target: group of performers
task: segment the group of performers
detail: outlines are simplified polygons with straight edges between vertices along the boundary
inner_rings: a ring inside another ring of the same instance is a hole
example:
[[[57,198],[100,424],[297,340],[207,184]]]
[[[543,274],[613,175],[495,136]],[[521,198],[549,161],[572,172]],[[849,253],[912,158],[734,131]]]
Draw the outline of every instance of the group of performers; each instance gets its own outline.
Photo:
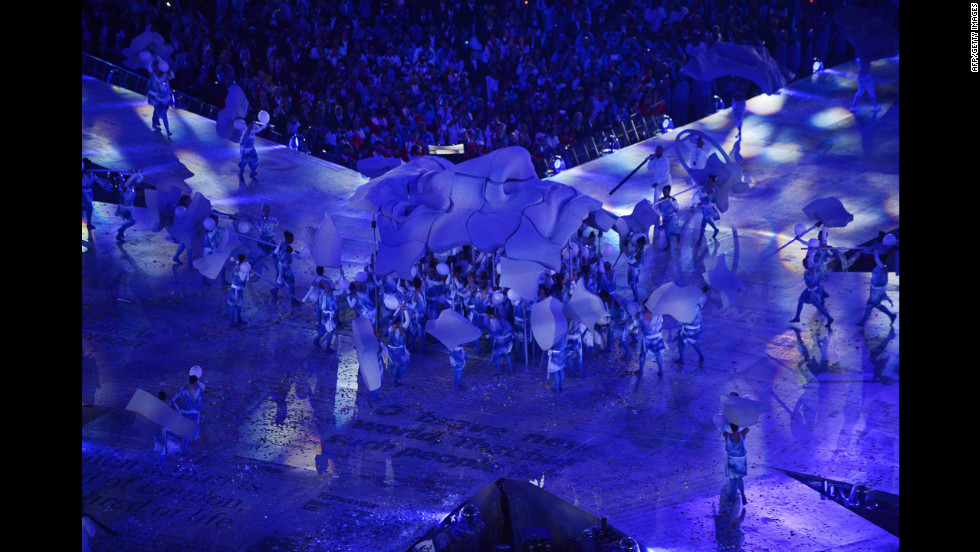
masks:
[[[701,364],[706,360],[700,346],[704,294],[693,319],[680,325],[674,338],[665,337],[664,317],[647,310],[640,287],[649,244],[646,231],[621,236],[618,256],[604,255],[596,233],[583,226],[573,247],[568,247],[560,270],[543,272],[537,282],[537,297],[527,298],[499,285],[494,254],[463,245],[444,256],[426,255],[413,267],[411,278],[375,274],[372,261],[351,281],[328,278],[320,266],[304,298],[297,297],[293,268],[294,236],[288,229],[276,242],[277,221],[265,204],[261,216],[250,220],[255,246],[231,256],[236,265],[229,278],[224,266],[217,277],[227,289],[228,318],[233,327],[245,324],[242,313],[248,287],[265,279],[271,303],[278,301],[280,290],[290,297],[293,306],[306,305],[314,310],[313,346],[334,354],[335,332],[342,323],[341,306],[346,303],[351,318],[365,318],[380,334],[379,360],[388,367],[394,386],[401,386],[413,354],[424,352],[427,340],[426,324],[448,308],[466,317],[482,334],[474,342],[447,350],[455,388],[463,391],[462,376],[468,358],[467,347],[480,353],[486,344],[498,375],[515,372],[512,356],[515,350],[530,358],[540,357],[558,393],[564,389],[565,376],[586,377],[588,359],[611,352],[615,340],[629,364],[636,348],[639,376],[653,359],[661,378],[668,341],[677,343],[676,363],[683,364],[685,347],[693,347]],[[592,327],[568,318],[566,330],[544,351],[532,337],[531,304],[550,296],[566,304],[578,285],[600,298],[608,320]],[[671,168],[662,146],[648,158],[660,234],[664,235],[663,251],[673,254],[672,242],[681,243],[678,199],[672,196]],[[834,321],[825,305],[828,253],[825,228],[818,239],[810,240],[804,264],[804,289],[791,322],[799,322],[804,304],[811,304],[826,318],[828,330]],[[174,96],[169,84],[174,75],[165,61],[155,59],[149,69],[148,103],[153,106],[152,129],[161,133],[160,124],[172,136],[167,113]],[[725,439],[730,495],[740,492],[743,505],[747,502],[742,479],[746,472],[745,437],[749,430],[730,423],[731,432],[721,429]],[[712,240],[718,237],[717,177],[710,175],[704,183],[695,183],[690,208],[702,215],[695,249],[703,243],[707,225],[713,228]],[[886,308],[888,271],[880,256],[888,247],[874,249],[875,261],[866,308],[857,325],[864,325],[876,308],[894,323],[897,315]],[[259,164],[254,136],[265,127],[266,121],[237,124],[240,157],[238,179],[243,186],[246,165],[255,181]],[[188,383],[168,403],[199,426],[203,384],[192,371]],[[117,229],[116,241],[123,244],[126,230],[135,224],[132,209],[142,174],[134,170],[122,188],[116,214],[126,221]],[[203,220],[203,255],[213,254],[220,246],[223,231],[218,213]],[[92,234],[93,184],[101,182],[83,161],[82,203],[88,234]],[[163,429],[155,436],[161,469],[169,452],[182,451],[188,442]],[[863,94],[868,94],[875,110],[880,109],[875,96],[868,60],[864,60],[851,110]],[[737,78],[733,111],[740,140],[746,103],[747,82]],[[704,168],[708,152],[700,136],[690,158],[691,168]],[[620,257],[625,257],[627,290],[619,290],[615,270]],[[262,278],[256,269],[270,256],[275,270],[275,280]],[[190,262],[191,250],[182,242],[173,260],[178,263],[184,249]],[[157,397],[167,401],[163,391]]]
[[[446,309],[457,311],[481,331],[481,337],[471,344],[448,351],[454,386],[463,390],[462,375],[468,357],[467,348],[489,355],[498,375],[515,372],[513,353],[546,362],[557,392],[563,389],[565,375],[582,378],[589,372],[588,360],[611,352],[616,341],[623,360],[640,359],[636,374],[642,374],[649,360],[657,363],[659,376],[663,376],[663,355],[669,340],[678,342],[679,363],[683,363],[684,345],[693,346],[701,363],[705,360],[699,346],[701,315],[681,327],[672,339],[666,338],[663,318],[645,309],[640,285],[648,241],[642,232],[621,237],[617,255],[615,246],[600,247],[602,232],[583,226],[566,249],[560,270],[543,272],[537,282],[538,297],[526,298],[498,284],[498,258],[466,244],[443,255],[425,255],[413,268],[411,278],[375,274],[371,261],[351,280],[326,277],[323,267],[317,267],[308,291],[299,298],[292,266],[294,235],[283,229],[280,242],[275,239],[279,223],[265,204],[260,218],[248,219],[252,238],[228,260],[237,266],[220,272],[217,279],[227,288],[228,321],[233,327],[245,324],[242,314],[247,287],[261,285],[268,289],[268,301],[277,302],[281,291],[289,296],[292,306],[307,305],[313,312],[313,345],[335,353],[335,334],[343,319],[365,317],[380,334],[385,364],[389,367],[394,385],[401,385],[413,353],[421,353],[433,338],[425,333],[426,324]],[[578,284],[600,298],[609,318],[593,327],[568,319],[568,330],[551,349],[541,350],[533,338],[530,320],[531,304],[550,296],[566,304]],[[218,215],[204,219],[201,246],[205,255],[217,249],[224,228]],[[617,281],[615,270],[621,258],[625,258],[626,288]],[[269,258],[276,276],[263,277],[256,269]]]

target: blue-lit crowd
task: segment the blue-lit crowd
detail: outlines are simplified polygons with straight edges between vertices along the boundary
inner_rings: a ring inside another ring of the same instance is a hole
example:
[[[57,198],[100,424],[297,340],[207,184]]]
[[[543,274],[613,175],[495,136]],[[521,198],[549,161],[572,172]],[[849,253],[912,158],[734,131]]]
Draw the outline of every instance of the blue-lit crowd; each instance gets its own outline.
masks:
[[[310,150],[327,152],[331,159],[353,169],[359,159],[375,156],[409,159],[427,153],[427,145],[464,144],[467,158],[506,146],[523,145],[538,160],[587,138],[601,135],[613,124],[635,115],[649,116],[660,110],[680,125],[712,111],[715,95],[730,106],[735,90],[730,77],[698,82],[681,74],[684,63],[717,41],[764,45],[779,64],[800,77],[809,75],[814,57],[830,66],[854,56],[832,14],[845,0],[662,0],[529,0],[461,1],[243,0],[159,2],[136,0],[127,2],[83,2],[83,50],[115,64],[133,37],[151,28],[176,48],[170,60],[174,89],[221,108],[229,86],[237,84],[247,93],[253,114],[263,110],[271,114],[271,128],[280,133],[303,135]],[[868,2],[885,21],[894,21],[898,14],[892,2],[876,0]]]

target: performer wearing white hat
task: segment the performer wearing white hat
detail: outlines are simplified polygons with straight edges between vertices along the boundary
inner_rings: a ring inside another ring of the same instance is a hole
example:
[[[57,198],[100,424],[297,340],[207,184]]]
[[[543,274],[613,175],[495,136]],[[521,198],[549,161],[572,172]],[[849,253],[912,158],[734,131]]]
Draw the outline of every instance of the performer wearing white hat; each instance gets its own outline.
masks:
[[[240,145],[240,160],[238,164],[240,170],[238,175],[240,185],[244,185],[244,169],[247,164],[250,169],[250,178],[253,180],[257,179],[257,170],[259,165],[259,161],[255,147],[255,134],[264,128],[264,125],[260,126],[257,122],[250,124],[246,124],[244,129],[242,129],[242,135],[239,141]]]
[[[194,373],[200,373],[200,366],[195,366],[191,371],[191,375],[189,375],[189,382],[170,400],[171,404],[177,408],[183,416],[195,422],[196,427],[194,435],[188,439],[183,439],[180,448],[182,454],[186,446],[189,441],[195,440],[199,437],[200,429],[202,400],[205,386],[198,381],[198,376]]]
[[[159,123],[161,119],[168,135],[172,135],[169,126],[167,111],[172,102],[172,91],[169,83],[174,75],[165,61],[161,60],[156,60],[150,72],[150,81],[147,96],[148,103],[154,107],[152,118],[152,127],[155,132],[160,132]]]

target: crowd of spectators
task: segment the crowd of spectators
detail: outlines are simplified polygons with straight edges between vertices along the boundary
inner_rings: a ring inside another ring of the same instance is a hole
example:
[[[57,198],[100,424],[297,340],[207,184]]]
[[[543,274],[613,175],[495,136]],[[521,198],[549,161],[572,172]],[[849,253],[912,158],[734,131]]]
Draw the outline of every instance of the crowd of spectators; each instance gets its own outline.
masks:
[[[329,152],[334,160],[353,168],[358,159],[378,155],[406,160],[426,153],[428,145],[465,144],[467,158],[509,145],[526,146],[539,164],[550,152],[603,132],[612,124],[637,114],[648,116],[661,108],[678,126],[712,112],[712,97],[718,95],[728,107],[733,93],[731,78],[697,82],[680,74],[685,62],[717,41],[764,45],[776,61],[801,78],[810,74],[814,56],[830,66],[854,57],[843,33],[833,21],[833,11],[847,0],[310,0],[88,1],[83,2],[83,51],[117,64],[133,37],[149,28],[161,34],[176,49],[169,62],[174,72],[173,89],[221,108],[228,85],[239,84],[250,100],[252,114],[265,109],[272,117],[272,127],[282,134],[303,134],[309,147]],[[866,2],[887,18],[895,18],[888,0]]]

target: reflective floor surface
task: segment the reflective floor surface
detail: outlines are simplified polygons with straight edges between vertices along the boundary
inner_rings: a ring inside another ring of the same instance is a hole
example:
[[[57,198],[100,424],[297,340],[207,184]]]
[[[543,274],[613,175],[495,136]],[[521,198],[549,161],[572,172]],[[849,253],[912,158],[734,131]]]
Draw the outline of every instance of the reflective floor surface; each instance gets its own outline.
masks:
[[[855,217],[848,226],[829,230],[831,245],[853,246],[899,227],[899,61],[880,60],[872,67],[882,111],[847,110],[856,87],[856,63],[835,67],[773,95],[750,99],[741,139],[737,141],[730,108],[687,126],[707,133],[739,162],[751,186],[722,217],[718,239],[694,249],[701,219],[682,198],[683,246],[670,257],[656,241],[643,278],[647,292],[661,283],[702,284],[706,261],[719,254],[744,285],[735,302],[726,307],[714,293],[705,308],[701,346],[707,360],[699,366],[692,350],[683,366],[672,349],[665,357],[664,377],[627,375],[637,364],[622,361],[619,350],[587,357],[585,377],[567,379],[563,393],[553,392],[540,359],[515,355],[516,375],[497,376],[486,352],[471,351],[462,391],[454,391],[446,351],[436,344],[413,356],[402,388],[385,376],[380,401],[370,406],[358,378],[348,323],[341,326],[335,355],[313,347],[313,310],[268,301],[268,286],[258,281],[246,293],[243,327],[229,327],[221,284],[206,284],[190,265],[171,262],[177,246],[148,228],[146,210],[138,208],[126,243],[116,244],[114,205],[97,204],[91,236],[82,224],[82,486],[85,509],[117,534],[98,531],[93,550],[296,550],[403,550],[460,503],[499,477],[538,481],[545,489],[601,517],[654,551],[745,550],[897,551],[900,539],[782,473],[788,470],[871,487],[899,495],[899,352],[901,314],[893,327],[881,312],[857,327],[868,295],[870,273],[832,272],[827,286],[832,332],[811,306],[805,306],[801,324],[790,324],[803,283],[801,245],[791,245],[770,259],[763,258],[792,237],[794,224],[809,222],[800,209],[815,198],[836,195]],[[351,171],[259,139],[259,179],[238,185],[238,146],[215,135],[213,122],[177,109],[170,112],[172,140],[152,132],[144,96],[82,77],[82,156],[111,169],[142,168],[151,183],[202,192],[219,210],[257,215],[265,202],[280,222],[277,234],[317,224],[327,210],[344,236],[344,271],[350,279],[372,252],[371,214],[347,209],[345,202],[366,179]],[[151,423],[124,409],[135,390],[177,392],[192,365],[201,365],[207,385],[200,438],[157,472]],[[675,191],[686,188],[681,146],[670,147],[679,129],[553,177],[603,201],[608,209],[623,215],[652,191],[642,169],[613,195],[607,193],[659,144],[669,147]],[[748,435],[747,506],[728,501],[724,445],[712,422],[722,395],[734,391],[771,407]],[[310,259],[296,259],[297,290],[304,294],[314,273]],[[891,273],[887,291],[899,312],[899,277]]]

